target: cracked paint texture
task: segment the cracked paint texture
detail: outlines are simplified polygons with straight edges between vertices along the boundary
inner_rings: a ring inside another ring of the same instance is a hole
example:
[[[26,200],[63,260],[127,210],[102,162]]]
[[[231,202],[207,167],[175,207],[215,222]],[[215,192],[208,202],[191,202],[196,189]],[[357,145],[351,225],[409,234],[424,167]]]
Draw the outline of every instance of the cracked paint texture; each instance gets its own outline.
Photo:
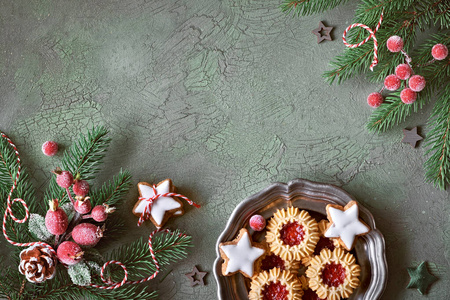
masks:
[[[423,146],[414,149],[401,143],[402,126],[381,135],[370,134],[363,128],[371,111],[365,102],[366,96],[375,89],[362,75],[338,86],[326,84],[321,76],[330,60],[345,48],[338,36],[350,24],[357,1],[352,1],[329,12],[302,18],[286,16],[278,9],[279,1],[187,0],[148,1],[142,0],[117,1],[18,0],[2,2],[0,12],[0,116],[0,127],[16,141],[37,188],[43,190],[60,157],[46,158],[40,151],[43,141],[54,139],[64,148],[69,146],[77,135],[96,125],[105,125],[110,128],[113,141],[98,182],[109,179],[122,167],[131,171],[134,183],[141,181],[156,182],[171,177],[179,191],[202,205],[201,209],[186,208],[186,215],[171,220],[167,226],[183,229],[194,237],[195,249],[186,260],[174,265],[163,282],[149,283],[160,290],[162,299],[216,299],[216,287],[212,274],[216,240],[226,224],[228,217],[239,202],[276,181],[285,182],[298,177],[339,185],[353,195],[373,213],[378,226],[386,238],[389,282],[383,299],[423,299],[417,291],[405,289],[409,279],[406,269],[423,260],[431,261],[431,271],[440,279],[429,291],[428,299],[448,299],[450,295],[446,282],[450,279],[450,208],[448,192],[438,191],[423,182]],[[151,224],[136,228],[137,218],[130,213],[139,193],[135,187],[129,194],[122,212],[130,233],[118,240],[125,244],[149,233],[153,228]],[[209,272],[204,287],[190,287],[185,275],[194,264]],[[323,20],[333,27],[334,41],[318,44],[311,32]],[[425,114],[419,114],[407,120],[405,127],[422,126],[426,135]],[[1,245],[1,253],[8,251]]]

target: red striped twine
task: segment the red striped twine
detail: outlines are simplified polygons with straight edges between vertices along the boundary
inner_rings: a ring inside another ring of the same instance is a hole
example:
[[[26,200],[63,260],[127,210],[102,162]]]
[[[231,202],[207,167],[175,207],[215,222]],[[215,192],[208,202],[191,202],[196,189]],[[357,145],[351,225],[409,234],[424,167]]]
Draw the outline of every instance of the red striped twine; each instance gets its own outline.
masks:
[[[188,202],[189,205],[192,205],[197,208],[200,208],[200,205],[197,204],[185,196],[180,194],[172,193],[157,194],[156,186],[154,184],[153,187],[153,191],[155,195],[149,198],[141,197],[139,197],[139,200],[149,202],[147,206],[145,208],[138,221],[137,226],[141,226],[143,222],[149,219],[152,205],[158,198],[163,197],[175,197],[183,199]]]
[[[29,211],[28,207],[26,203],[23,199],[16,198],[11,201],[12,196],[13,192],[17,186],[18,181],[21,173],[21,161],[19,153],[16,146],[6,134],[0,131],[1,136],[6,139],[9,144],[14,150],[15,154],[17,158],[17,162],[18,166],[16,175],[10,191],[7,198],[7,206],[3,218],[2,228],[3,234],[6,240],[11,244],[15,246],[22,247],[26,247],[35,245],[39,245],[48,248],[51,253],[56,257],[56,251],[48,244],[43,242],[39,242],[21,243],[13,241],[7,234],[6,230],[6,226],[8,215],[17,223],[23,223],[27,221],[29,217]],[[12,204],[16,202],[20,202],[25,210],[25,216],[22,220],[15,217],[12,211]]]
[[[174,233],[167,229],[162,230],[160,229],[155,229],[149,236],[148,244],[150,253],[153,261],[155,265],[156,270],[153,274],[148,277],[139,280],[133,281],[127,281],[128,277],[128,272],[126,266],[122,263],[118,261],[112,260],[107,262],[102,266],[101,271],[101,278],[105,286],[98,285],[94,284],[90,284],[90,286],[101,289],[109,289],[107,290],[119,288],[125,284],[139,284],[153,279],[159,274],[160,270],[160,266],[156,258],[155,252],[154,252],[152,244],[152,239],[155,234],[159,232],[165,232],[173,235]],[[122,281],[114,283],[109,280],[105,279],[104,274],[105,268],[110,264],[116,264],[122,267],[124,271],[124,277]],[[177,236],[182,237],[187,236],[181,233]]]
[[[374,57],[372,62],[370,66],[370,70],[373,71],[373,69],[378,63],[378,43],[375,34],[377,32],[381,25],[383,18],[383,12],[382,10],[379,21],[375,29],[372,32],[372,29],[365,25],[360,23],[355,23],[347,27],[343,33],[342,40],[343,38],[343,42],[347,47],[351,48],[355,48],[359,47],[367,42],[372,38],[373,38],[374,42]],[[357,44],[351,44],[347,43],[346,38],[348,31],[356,27],[361,27],[367,30],[370,34],[366,39],[361,42]]]

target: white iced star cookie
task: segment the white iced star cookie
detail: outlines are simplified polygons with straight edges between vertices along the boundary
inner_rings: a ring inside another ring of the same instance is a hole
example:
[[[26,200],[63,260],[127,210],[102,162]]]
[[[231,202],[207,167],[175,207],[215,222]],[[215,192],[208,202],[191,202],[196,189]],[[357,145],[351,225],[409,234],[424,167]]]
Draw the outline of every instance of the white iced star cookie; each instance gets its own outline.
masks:
[[[184,212],[182,202],[176,197],[158,197],[154,202],[151,208],[149,218],[154,225],[158,228],[161,228],[172,215],[182,215]],[[145,182],[139,182],[138,187],[140,198],[145,198],[137,201],[132,211],[135,215],[140,217],[149,203],[146,199],[148,199],[155,196],[155,190],[157,194],[175,193],[175,187],[170,179],[165,180],[160,182],[155,186]]]
[[[370,231],[370,227],[359,219],[359,208],[356,201],[350,201],[345,207],[330,204],[326,206],[327,213],[327,217],[330,222],[329,227],[323,236],[330,238],[337,238],[339,242],[346,250],[350,251],[353,247],[357,236],[366,234]]]
[[[219,244],[220,255],[224,260],[222,267],[222,275],[229,276],[239,272],[249,278],[253,277],[256,274],[255,269],[257,265],[256,261],[262,257],[265,252],[265,248],[261,244],[253,243],[247,229],[241,229],[237,238],[232,241]]]

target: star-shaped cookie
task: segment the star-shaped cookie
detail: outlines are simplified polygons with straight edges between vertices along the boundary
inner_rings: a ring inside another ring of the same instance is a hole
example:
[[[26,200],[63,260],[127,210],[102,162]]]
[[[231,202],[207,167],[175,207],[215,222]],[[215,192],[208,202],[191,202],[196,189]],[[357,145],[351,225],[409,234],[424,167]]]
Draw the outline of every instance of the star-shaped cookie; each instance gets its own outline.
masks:
[[[221,243],[219,246],[220,253],[224,261],[222,265],[222,275],[229,276],[239,272],[250,279],[255,273],[256,261],[265,254],[265,249],[262,245],[252,242],[251,238],[247,230],[243,228],[241,229],[237,238],[230,242]]]
[[[197,267],[198,266],[194,266],[192,272],[184,274],[189,278],[190,282],[192,288],[193,287],[197,285],[205,285],[204,280],[205,275],[206,277],[207,272],[200,272]]]
[[[321,43],[323,40],[327,40],[331,41],[332,39],[330,35],[331,31],[334,28],[332,27],[327,27],[321,22],[319,22],[319,27],[313,30],[312,33],[317,36],[317,43]]]
[[[414,268],[407,268],[410,277],[410,281],[407,287],[408,288],[416,288],[422,295],[426,294],[428,287],[433,283],[438,280],[436,277],[429,273],[428,269],[427,268],[426,262],[424,260],[418,267]]]
[[[170,217],[174,215],[182,215],[184,212],[182,202],[176,197],[160,197],[153,201],[149,217],[151,221],[157,228],[161,228]],[[146,198],[137,201],[132,211],[135,215],[140,217],[149,203],[146,199],[152,198],[155,194],[156,189],[156,194],[175,193],[175,188],[169,178],[157,184],[155,187],[145,182],[139,182],[138,187],[140,198]]]
[[[370,227],[359,219],[359,208],[356,201],[350,201],[345,207],[328,204],[326,208],[327,212],[327,217],[330,222],[330,224],[324,236],[330,238],[337,238],[339,242],[346,250],[350,251],[353,247],[357,236],[364,235],[370,231]]]

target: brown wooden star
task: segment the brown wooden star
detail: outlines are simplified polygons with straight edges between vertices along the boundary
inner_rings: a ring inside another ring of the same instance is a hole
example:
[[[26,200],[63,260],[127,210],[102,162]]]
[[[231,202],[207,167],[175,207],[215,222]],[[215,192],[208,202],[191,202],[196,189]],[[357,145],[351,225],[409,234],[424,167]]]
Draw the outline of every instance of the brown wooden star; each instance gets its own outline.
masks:
[[[189,273],[185,274],[189,279],[190,281],[191,287],[193,287],[197,285],[205,285],[204,280],[204,278],[208,272],[200,272],[197,267],[198,266],[194,266],[193,271]]]
[[[417,127],[412,128],[411,130],[403,129],[404,138],[402,139],[402,143],[407,143],[411,145],[414,149],[417,145],[417,142],[423,139],[423,137],[417,134]]]
[[[319,27],[313,30],[312,33],[317,36],[317,43],[321,43],[323,40],[327,40],[332,41],[330,34],[333,28],[334,27],[326,27],[322,22],[319,22]]]

